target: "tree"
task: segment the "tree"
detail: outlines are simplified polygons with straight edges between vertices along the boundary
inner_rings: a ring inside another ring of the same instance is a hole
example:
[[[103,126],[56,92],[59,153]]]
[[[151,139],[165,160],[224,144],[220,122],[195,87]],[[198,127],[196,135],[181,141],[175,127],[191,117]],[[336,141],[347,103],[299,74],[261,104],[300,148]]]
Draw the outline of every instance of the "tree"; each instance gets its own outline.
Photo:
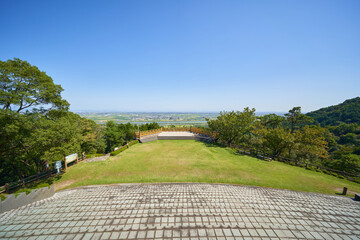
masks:
[[[84,141],[84,137],[82,133],[81,122],[82,118],[78,115],[70,112],[60,112],[49,111],[46,115],[38,113],[34,113],[22,114],[7,110],[0,110],[0,137],[0,183],[8,182],[46,170],[46,161],[51,166],[56,161],[64,159],[64,156],[81,151],[81,145]]]
[[[266,115],[260,116],[259,119],[260,119],[263,126],[269,128],[275,128],[281,126],[284,121],[285,120],[283,116],[281,116],[274,114],[268,114]]]
[[[151,122],[153,123],[148,123],[140,125],[139,129],[141,130],[139,131],[145,131],[150,130],[157,129],[161,128],[159,124],[156,122]]]
[[[119,129],[118,124],[113,121],[108,121],[106,122],[105,131],[105,138],[107,142],[107,145],[106,152],[110,152],[114,150],[114,148],[122,145],[125,143],[125,139],[124,141],[126,135],[124,131],[121,129]]]
[[[250,136],[250,132],[253,127],[253,125],[256,120],[255,113],[255,108],[250,110],[247,106],[243,112],[237,111],[238,112],[233,111],[229,112],[220,112],[220,116],[218,116],[215,120],[211,120],[207,119],[208,124],[210,129],[216,132],[218,140],[225,143],[229,148],[233,143],[244,144],[246,136]]]
[[[328,144],[324,136],[326,131],[326,129],[316,126],[306,126],[300,130],[298,130],[294,133],[296,145],[296,151],[295,149],[296,158],[308,162],[314,163],[318,160],[320,160],[328,158],[328,154],[327,147],[328,149]]]
[[[312,118],[301,113],[301,107],[294,107],[287,113],[285,114],[286,118],[286,119],[290,124],[291,133],[292,133],[296,130],[297,126],[297,125],[302,124],[314,122]]]
[[[44,72],[39,70],[36,66],[32,66],[28,62],[15,58],[12,60],[0,61],[0,104],[3,110],[13,110],[17,112],[38,106],[44,111],[44,106],[50,105],[50,109],[63,109],[67,110],[70,104],[60,96],[63,90],[60,85],[54,84],[52,78]]]
[[[257,129],[255,133],[259,136],[262,142],[265,149],[269,151],[272,157],[275,158],[279,157],[284,151],[288,149],[292,146],[294,142],[294,138],[293,134],[290,133],[290,131],[282,127],[272,128],[266,129],[268,128],[261,127],[263,128]]]

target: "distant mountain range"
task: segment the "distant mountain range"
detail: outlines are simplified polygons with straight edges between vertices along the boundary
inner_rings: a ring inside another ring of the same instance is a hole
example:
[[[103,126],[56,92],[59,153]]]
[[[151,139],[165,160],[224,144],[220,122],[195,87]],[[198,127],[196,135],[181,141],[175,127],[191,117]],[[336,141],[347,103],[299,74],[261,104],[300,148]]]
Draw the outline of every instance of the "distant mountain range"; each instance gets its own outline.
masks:
[[[360,96],[355,98],[346,100],[342,103],[337,105],[331,106],[307,113],[307,115],[311,117],[322,126],[330,125],[334,126],[338,125],[342,123],[356,123],[360,125]]]

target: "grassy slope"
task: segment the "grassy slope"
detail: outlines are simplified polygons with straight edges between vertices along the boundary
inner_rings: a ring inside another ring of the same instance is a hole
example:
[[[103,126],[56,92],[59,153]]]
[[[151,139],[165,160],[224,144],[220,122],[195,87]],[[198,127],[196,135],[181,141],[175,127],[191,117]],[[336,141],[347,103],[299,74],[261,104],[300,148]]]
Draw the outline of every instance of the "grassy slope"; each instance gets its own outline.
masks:
[[[218,147],[190,140],[157,141],[141,144],[137,144],[115,157],[103,162],[81,163],[70,168],[56,184],[58,189],[86,185],[120,183],[147,182],[192,182],[225,183],[259,186],[303,191],[333,194],[341,191],[342,187],[347,186],[350,191],[360,192],[360,184],[354,183],[327,175],[284,164],[276,161],[268,162],[245,156],[235,154],[233,150]]]

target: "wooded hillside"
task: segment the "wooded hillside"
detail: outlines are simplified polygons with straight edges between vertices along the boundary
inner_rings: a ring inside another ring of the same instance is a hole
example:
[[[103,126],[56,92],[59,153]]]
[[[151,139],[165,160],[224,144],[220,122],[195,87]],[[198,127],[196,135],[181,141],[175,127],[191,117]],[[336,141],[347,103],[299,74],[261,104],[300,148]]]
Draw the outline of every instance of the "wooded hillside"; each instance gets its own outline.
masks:
[[[357,98],[349,99],[340,104],[320,109],[306,114],[311,117],[322,126],[330,125],[333,126],[339,125],[342,123],[355,123],[360,125],[360,97],[355,97]]]

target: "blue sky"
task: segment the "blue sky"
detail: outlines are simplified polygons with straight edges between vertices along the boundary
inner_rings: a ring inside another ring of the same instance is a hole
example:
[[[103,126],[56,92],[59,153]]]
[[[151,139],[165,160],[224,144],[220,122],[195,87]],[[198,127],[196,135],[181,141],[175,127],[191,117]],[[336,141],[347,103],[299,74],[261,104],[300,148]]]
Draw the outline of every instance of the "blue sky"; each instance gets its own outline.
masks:
[[[64,88],[63,96],[71,105],[71,110],[126,111],[203,111],[242,110],[245,106],[253,107],[260,111],[284,112],[295,106],[301,106],[304,112],[336,104],[360,95],[360,1],[301,0],[295,1],[211,1],[207,0],[121,1],[54,1],[0,0],[0,60],[19,58],[39,67]]]

